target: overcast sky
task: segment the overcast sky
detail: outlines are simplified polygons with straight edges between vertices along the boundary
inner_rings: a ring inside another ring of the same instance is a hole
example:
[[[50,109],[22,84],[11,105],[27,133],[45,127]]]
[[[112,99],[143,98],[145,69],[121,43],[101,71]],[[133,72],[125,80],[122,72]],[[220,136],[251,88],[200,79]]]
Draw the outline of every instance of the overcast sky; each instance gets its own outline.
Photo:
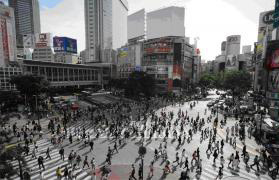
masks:
[[[168,6],[173,5],[181,6],[185,7],[185,20],[186,36],[191,38],[191,40],[195,37],[199,37],[198,45],[201,51],[202,59],[207,60],[213,60],[216,56],[220,54],[221,42],[225,40],[228,35],[242,35],[242,40],[241,45],[252,45],[257,39],[257,31],[259,15],[260,12],[274,9],[275,4],[275,0],[128,0],[129,4],[129,14],[141,9],[144,8],[149,11]],[[84,50],[85,46],[84,4],[84,0],[40,0],[41,6],[41,20],[42,32],[50,32],[54,35],[62,36],[66,36],[78,39],[78,51]]]

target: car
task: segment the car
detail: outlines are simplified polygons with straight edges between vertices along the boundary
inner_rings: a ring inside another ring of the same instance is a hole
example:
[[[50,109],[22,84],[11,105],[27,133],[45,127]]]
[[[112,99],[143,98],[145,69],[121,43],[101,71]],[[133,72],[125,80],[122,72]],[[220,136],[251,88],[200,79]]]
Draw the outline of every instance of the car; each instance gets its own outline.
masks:
[[[207,105],[207,107],[211,107],[214,106],[215,102],[214,101],[210,101]]]

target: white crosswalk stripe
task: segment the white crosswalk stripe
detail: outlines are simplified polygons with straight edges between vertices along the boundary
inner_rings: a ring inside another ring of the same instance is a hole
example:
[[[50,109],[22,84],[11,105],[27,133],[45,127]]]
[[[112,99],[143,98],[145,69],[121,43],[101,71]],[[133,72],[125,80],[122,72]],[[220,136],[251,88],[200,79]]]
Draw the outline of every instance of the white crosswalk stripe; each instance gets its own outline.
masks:
[[[262,173],[258,176],[255,171],[256,167],[252,167],[255,169],[248,168],[249,170],[248,172],[246,168],[246,167],[241,158],[241,161],[237,170],[233,170],[232,168],[228,168],[227,165],[228,162],[225,163],[223,170],[223,177],[222,179],[227,177],[231,177],[233,176],[245,178],[251,180],[261,179],[262,180],[271,180],[271,178],[268,174],[267,172],[264,174]],[[197,177],[195,177],[191,176],[192,174],[196,174],[194,173],[190,173],[190,175],[192,178],[198,180],[211,180],[216,179],[217,175],[218,175],[219,167],[221,167],[219,159],[216,159],[216,166],[213,166],[213,164],[208,164],[210,163],[204,164],[202,166],[202,172],[197,179]],[[251,165],[251,161],[250,159],[250,163]],[[279,177],[277,178],[278,180],[279,178]]]
[[[26,164],[27,165],[22,168],[30,170],[29,171],[31,176],[31,180],[36,180],[40,179],[40,170],[38,164],[38,159],[37,161],[38,156],[42,156],[44,158],[44,162],[45,170],[42,169],[43,174],[45,180],[53,180],[57,179],[56,172],[56,168],[61,167],[63,173],[63,169],[64,170],[67,165],[69,171],[72,170],[71,166],[72,165],[68,164],[68,160],[66,156],[65,157],[65,161],[61,160],[59,152],[59,150],[54,147],[48,140],[44,139],[42,140],[37,141],[38,151],[36,154],[37,158],[32,157],[32,152],[25,156],[24,157]],[[91,179],[91,176],[84,170],[80,168],[76,168],[73,174],[78,180]],[[51,159],[46,159],[46,151],[48,147],[51,149],[50,153]],[[14,168],[19,170],[19,166],[17,161],[11,161],[13,162],[9,162],[13,165]],[[15,180],[20,180],[20,179],[19,175],[15,175],[9,178]],[[34,145],[30,145],[30,153],[34,149]]]

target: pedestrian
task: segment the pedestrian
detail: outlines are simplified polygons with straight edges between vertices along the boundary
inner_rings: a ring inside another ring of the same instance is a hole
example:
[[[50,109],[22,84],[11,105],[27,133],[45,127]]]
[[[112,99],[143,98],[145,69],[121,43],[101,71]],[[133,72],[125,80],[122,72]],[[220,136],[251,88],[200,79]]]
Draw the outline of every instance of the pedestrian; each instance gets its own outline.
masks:
[[[210,141],[209,141],[207,150],[206,151],[207,154],[209,150],[211,155],[212,151],[212,148],[211,150],[212,146]]]
[[[94,150],[93,149],[94,143],[92,139],[89,144],[90,146],[90,152]]]
[[[133,164],[132,163],[132,168],[129,179],[132,179],[137,180],[135,177],[135,168]]]
[[[184,169],[187,168],[187,172],[189,170],[189,166],[188,157],[186,157],[184,164]]]
[[[213,162],[214,166],[217,158],[218,158],[218,154],[217,150],[218,149],[214,150],[213,157],[214,157]]]
[[[150,165],[149,166],[149,171],[148,176],[149,178],[153,177],[154,173],[154,161],[151,161]]]
[[[233,147],[236,148],[236,136],[234,136],[233,141]]]
[[[197,155],[196,151],[195,150],[192,155],[191,166],[193,162],[195,159],[195,164],[197,161],[196,157]]]
[[[242,149],[242,154],[240,155],[245,157],[246,153],[246,145],[244,145]]]
[[[218,179],[222,179],[223,175],[223,167],[219,167],[218,176],[217,174],[216,180]]]
[[[91,161],[91,166],[93,171],[95,171],[96,166],[95,163],[95,158],[93,157]]]
[[[69,171],[67,165],[64,170],[64,174],[65,180],[68,180]]]
[[[247,151],[244,157],[244,162],[247,168],[248,165],[248,162],[250,158],[249,153]]]
[[[202,159],[200,159],[199,158],[197,167],[196,172],[201,174],[202,172]]]
[[[114,152],[115,150],[118,154],[117,143],[115,141],[114,146]]]
[[[41,167],[45,170],[44,164],[43,160],[44,160],[42,156],[40,156],[39,155],[38,160],[39,169],[41,169]]]
[[[46,159],[49,159],[47,158],[51,159],[50,152],[50,148],[48,146],[46,153]]]
[[[257,154],[254,159],[254,162],[251,166],[250,164],[250,168],[251,168],[256,165],[257,169],[258,172],[259,170],[259,159]]]
[[[224,142],[223,138],[221,141],[221,152],[223,152]]]
[[[63,162],[65,158],[64,155],[64,148],[62,147],[59,151],[60,157],[62,161],[63,159]]]
[[[83,168],[82,168],[83,170],[86,165],[89,169],[90,167],[88,161],[88,156],[85,156],[85,158],[83,162]]]
[[[58,167],[56,170],[56,175],[58,180],[61,180],[62,178],[62,174],[61,167]]]

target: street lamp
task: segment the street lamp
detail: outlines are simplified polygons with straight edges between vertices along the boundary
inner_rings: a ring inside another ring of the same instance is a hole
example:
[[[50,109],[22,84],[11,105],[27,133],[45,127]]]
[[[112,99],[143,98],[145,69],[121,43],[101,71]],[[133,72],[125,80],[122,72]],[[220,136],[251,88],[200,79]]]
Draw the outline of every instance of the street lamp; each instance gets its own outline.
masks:
[[[144,161],[143,157],[146,153],[147,149],[146,151],[146,147],[143,146],[143,143],[142,146],[139,147],[139,149],[138,153],[141,159],[141,167],[138,168],[141,168],[142,172],[141,170],[142,176],[141,180],[143,180],[143,173]]]

